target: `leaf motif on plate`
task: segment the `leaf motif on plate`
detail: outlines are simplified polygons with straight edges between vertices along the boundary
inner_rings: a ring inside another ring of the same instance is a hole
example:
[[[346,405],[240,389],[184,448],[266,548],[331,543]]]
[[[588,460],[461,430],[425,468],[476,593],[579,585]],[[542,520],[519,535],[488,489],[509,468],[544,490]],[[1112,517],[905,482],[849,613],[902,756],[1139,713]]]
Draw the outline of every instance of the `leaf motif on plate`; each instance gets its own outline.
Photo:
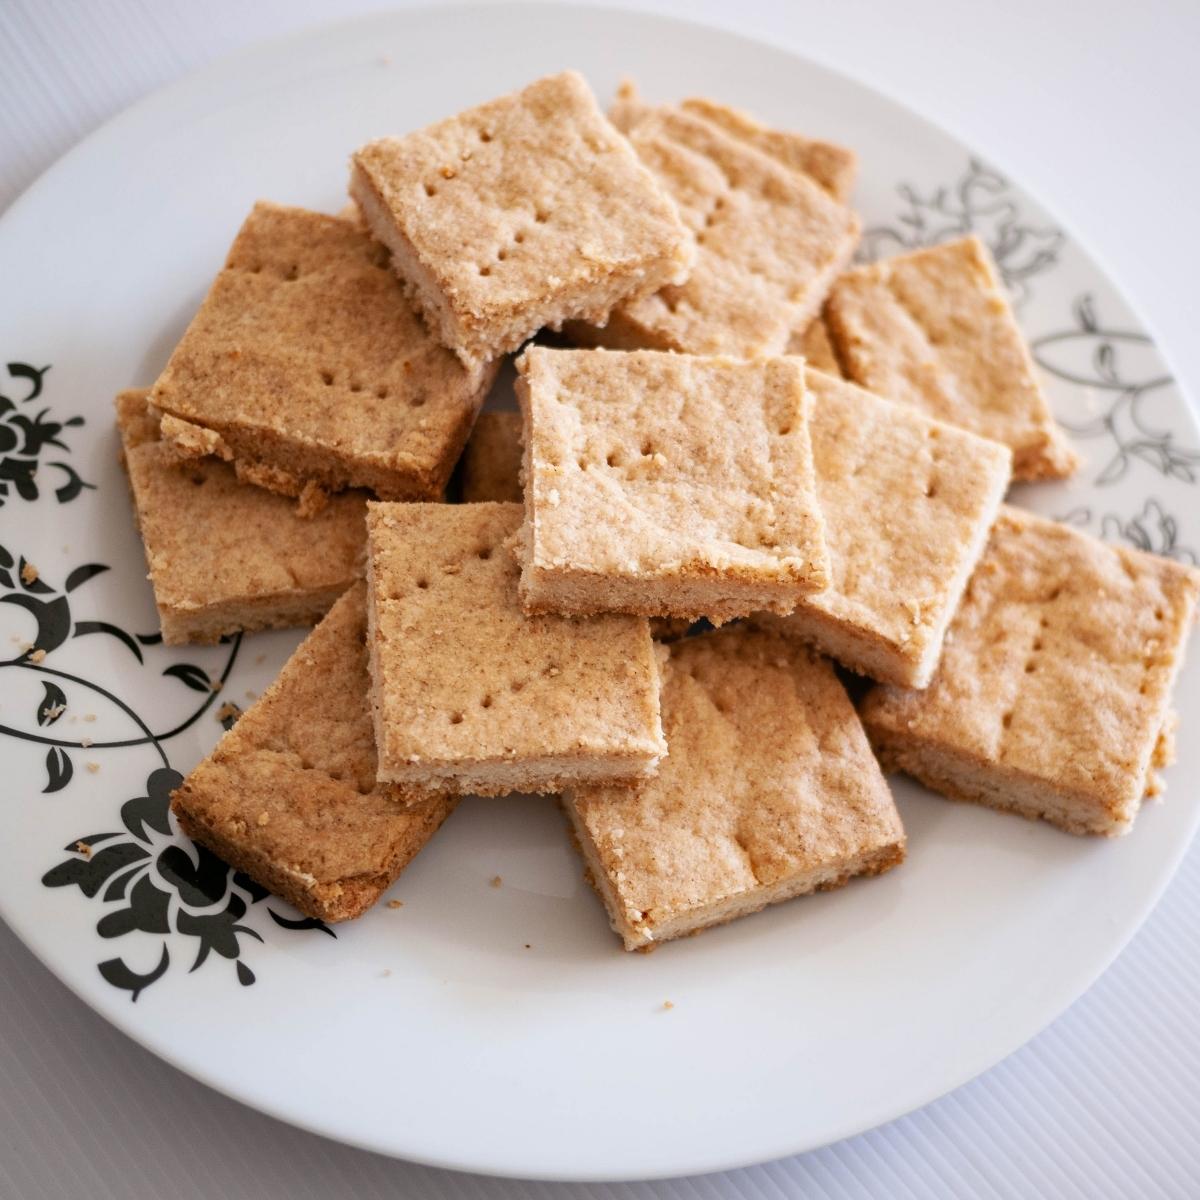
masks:
[[[109,570],[108,565],[97,563],[87,563],[75,568],[68,574],[63,590],[68,593],[95,576]]]
[[[6,367],[9,378],[17,387],[7,386],[5,392],[0,392],[0,508],[14,491],[24,501],[36,501],[40,494],[39,467],[51,467],[61,473],[62,481],[53,492],[58,503],[67,503],[95,485],[86,482],[70,464],[58,460],[42,461],[42,452],[50,446],[69,454],[71,448],[61,439],[66,430],[83,426],[84,418],[78,415],[56,420],[49,405],[35,411],[24,408],[42,396],[50,366],[39,368],[20,362],[9,362]]]
[[[149,855],[144,848],[127,842],[109,846],[97,853],[91,853],[91,843],[81,839],[68,849],[76,850],[76,856],[63,861],[45,873],[41,882],[47,887],[77,886],[88,899],[96,896],[100,889],[111,876],[131,865],[146,860]],[[85,846],[88,850],[78,850]]]
[[[165,668],[162,673],[165,676],[177,678],[191,689],[203,692],[209,692],[213,690],[210,678],[203,669],[193,664],[179,663]]]
[[[296,919],[292,919],[282,916],[272,908],[268,907],[268,912],[274,922],[281,927],[287,929],[300,930],[314,929],[319,930],[331,936],[336,936],[331,928],[324,922],[312,917],[303,917]]]
[[[74,770],[72,760],[60,747],[52,746],[47,752],[45,762],[47,777],[47,783],[43,790],[43,794],[50,794],[61,790],[67,786],[72,778]]]
[[[115,638],[123,643],[137,659],[139,663],[144,661],[142,651],[135,639],[118,627],[107,622],[90,620],[76,622],[72,636],[76,638],[98,633],[107,635]]]
[[[98,964],[98,971],[104,979],[113,986],[131,993],[130,998],[132,1002],[136,1002],[141,992],[162,977],[168,969],[170,958],[167,946],[164,942],[158,965],[148,973],[139,974],[128,967],[120,957],[104,961]]]
[[[1031,346],[1037,365],[1061,381],[1089,389],[1103,403],[1082,420],[1059,416],[1059,423],[1077,439],[1103,438],[1112,446],[1092,481],[1096,487],[1109,487],[1122,482],[1139,463],[1161,476],[1192,485],[1200,476],[1200,448],[1180,444],[1173,429],[1163,427],[1152,411],[1161,396],[1174,382],[1165,369],[1148,335],[1104,323],[1091,294],[1078,297],[1072,306],[1073,325],[1032,339]]]
[[[39,704],[36,717],[38,725],[43,727],[52,725],[62,717],[67,708],[67,699],[65,693],[57,684],[47,680],[43,680],[43,686],[44,692],[42,702]]]

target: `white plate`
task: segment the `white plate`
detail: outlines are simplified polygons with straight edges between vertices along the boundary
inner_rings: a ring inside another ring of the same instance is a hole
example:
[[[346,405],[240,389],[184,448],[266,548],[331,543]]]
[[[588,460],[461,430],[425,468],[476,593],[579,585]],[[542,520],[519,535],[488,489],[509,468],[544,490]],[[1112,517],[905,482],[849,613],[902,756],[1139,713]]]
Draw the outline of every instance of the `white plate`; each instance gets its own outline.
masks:
[[[0,308],[0,476],[9,479],[0,518],[0,624],[0,736],[4,769],[0,912],[56,974],[113,1023],[184,1070],[255,1107],[339,1139],[429,1163],[487,1172],[562,1178],[642,1177],[707,1171],[789,1154],[858,1132],[922,1104],[987,1068],[1039,1031],[1096,977],[1147,914],[1195,830],[1200,749],[1184,736],[1167,803],[1151,805],[1124,841],[1089,841],[895,785],[911,840],[908,864],[880,879],[787,905],[642,957],[620,952],[549,799],[467,801],[390,893],[405,902],[332,932],[303,922],[168,831],[165,790],[217,740],[216,706],[265,686],[300,635],[274,633],[208,649],[167,650],[146,638],[157,626],[109,418],[116,390],[153,381],[254,199],[261,196],[333,210],[341,204],[347,152],[371,136],[408,129],[569,64],[584,70],[602,97],[630,72],[653,98],[713,93],[779,122],[844,141],[860,151],[867,254],[879,255],[977,229],[993,247],[1062,417],[1088,462],[1076,483],[1022,490],[1019,500],[1112,538],[1192,561],[1200,542],[1200,438],[1160,356],[1118,293],[1054,218],[947,135],[865,87],[761,44],[672,20],[571,7],[489,6],[392,13],[275,43],[220,63],[137,106],[64,158],[0,222],[6,285]],[[1185,723],[1200,710],[1200,663],[1190,664],[1177,689]],[[45,663],[22,661],[40,620]],[[31,588],[17,578],[21,555],[41,571]],[[67,849],[79,839],[95,847],[90,861]]]

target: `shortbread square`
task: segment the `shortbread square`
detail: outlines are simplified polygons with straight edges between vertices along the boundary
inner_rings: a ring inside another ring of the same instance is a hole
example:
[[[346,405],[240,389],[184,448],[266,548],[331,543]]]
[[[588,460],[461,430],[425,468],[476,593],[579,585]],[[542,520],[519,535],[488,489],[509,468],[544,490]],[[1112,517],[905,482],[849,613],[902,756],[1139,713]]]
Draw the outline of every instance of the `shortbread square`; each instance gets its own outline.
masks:
[[[372,694],[381,778],[426,788],[491,795],[516,791],[553,792],[568,784],[631,780],[652,773],[665,751],[659,712],[660,672],[646,620],[613,614],[586,621],[554,616],[525,617],[517,599],[518,568],[508,546],[521,524],[522,508],[515,504],[423,505],[374,503],[368,506],[368,567]]]
[[[522,454],[521,435],[522,423],[520,413],[513,411],[481,412],[461,459],[461,498],[463,502],[472,503],[492,501],[522,503],[523,497],[520,470]]]
[[[521,599],[527,611],[584,614],[616,611],[722,622],[763,608],[789,613],[802,595],[825,588],[829,577],[823,522],[815,494],[802,359],[786,358],[745,361],[654,352],[560,351],[533,346],[518,363],[517,393],[524,421],[525,524],[521,544]]]
[[[139,530],[142,536],[165,643],[214,642],[233,632],[314,624],[363,572],[365,548],[365,494],[355,491],[337,496],[313,519],[300,518],[292,501],[239,481],[232,467],[211,458],[180,465],[160,438],[159,422],[148,411],[146,390],[122,392],[116,399],[117,422]]]
[[[861,715],[885,768],[904,771],[946,796],[1046,820],[1071,833],[1115,835],[1129,831],[1145,796],[1158,790],[1150,769],[1169,760],[1170,696],[1200,595],[1200,572],[1176,562],[1103,542],[1077,530],[1006,506],[1002,512],[948,634],[940,666],[930,686],[922,692],[880,686],[866,697]]]
[[[705,98],[690,98],[682,101],[680,108],[719,126],[730,135],[755,147],[776,160],[809,177],[833,198],[843,204],[848,203],[855,183],[858,167],[857,156],[853,150],[824,140],[810,138],[795,132],[773,128],[762,123],[748,113]]]
[[[847,204],[857,175],[857,156],[847,148],[766,126],[745,112],[703,98],[691,98],[680,103],[682,110],[719,127],[733,138],[765,154],[783,166],[809,177],[838,202]],[[833,374],[841,374],[822,319],[818,315],[792,331],[786,349],[786,353],[803,355],[815,367]],[[642,101],[634,85],[626,80],[620,87],[609,116],[626,135],[654,109]]]
[[[780,163],[706,119],[672,106],[650,108],[633,126],[628,137],[637,152],[675,200],[696,244],[695,262],[687,281],[617,307],[603,326],[572,323],[566,332],[578,343],[621,349],[655,349],[749,357],[783,353],[792,330],[804,328],[819,311],[833,280],[850,259],[859,237],[859,219],[808,177]]]
[[[899,815],[851,703],[829,664],[803,646],[742,626],[673,643],[663,685],[663,720],[670,751],[656,777],[629,788],[574,788],[562,798],[590,875],[627,950],[644,949],[757,911],[772,903],[846,883],[852,876],[878,874],[903,861],[906,840]]]
[[[538,80],[527,87],[406,136],[373,141],[354,154],[350,189],[372,231],[393,253],[393,265],[433,331],[468,364],[514,350],[542,327],[558,328],[570,317],[602,322],[617,303],[687,277],[693,250],[674,205],[601,111],[582,76],[570,71]]]
[[[242,479],[288,495],[304,495],[305,511],[315,511],[325,493],[363,486],[388,499],[435,499],[441,494],[495,373],[495,367],[467,370],[427,332],[389,268],[386,251],[350,221],[313,212],[259,202],[241,228],[224,267],[154,387],[151,401],[164,414],[163,435],[181,456],[215,455],[232,462]]]
[[[462,501],[470,503],[493,501],[507,502],[523,500],[523,490],[520,478],[522,451],[522,421],[519,413],[510,410],[481,413],[463,456]],[[650,617],[650,632],[656,640],[667,641],[682,637],[693,623],[686,618]]]
[[[1015,479],[1065,478],[1078,467],[1078,460],[1054,420],[1036,374],[1034,364],[996,275],[989,251],[979,237],[971,236],[847,271],[832,287],[824,315],[846,377],[889,400],[910,404],[933,417],[1007,445],[1013,451]]]
[[[183,832],[309,916],[329,923],[355,918],[373,905],[451,812],[458,798],[434,795],[413,803],[413,796],[376,780],[376,758],[368,699],[365,587],[361,580],[348,591],[290,658],[277,679],[223,737],[214,750],[173,793],[172,809]]]
[[[731,137],[755,148],[789,168],[809,177],[834,199],[844,204],[848,203],[857,176],[858,162],[855,152],[843,146],[765,125],[747,112],[704,98],[683,99],[680,109],[719,127]],[[609,114],[611,120],[626,135],[655,108],[642,100],[635,83],[626,79],[620,86]]]
[[[945,633],[980,555],[1010,480],[1011,455],[1006,447],[931,419],[907,406],[889,403],[853,385],[809,368],[805,379],[814,404],[810,426],[818,500],[825,522],[832,581],[826,591],[801,599],[792,615],[758,614],[756,624],[805,639],[847,667],[881,681],[919,688],[928,684],[936,668]]]

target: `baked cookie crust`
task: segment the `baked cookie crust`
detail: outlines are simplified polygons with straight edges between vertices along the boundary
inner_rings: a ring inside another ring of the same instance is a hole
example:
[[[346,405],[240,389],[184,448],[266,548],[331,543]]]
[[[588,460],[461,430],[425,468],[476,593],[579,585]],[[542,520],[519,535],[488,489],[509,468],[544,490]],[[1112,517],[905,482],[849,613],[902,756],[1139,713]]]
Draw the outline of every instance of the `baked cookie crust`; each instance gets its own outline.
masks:
[[[130,390],[116,397],[117,423],[138,526],[143,543],[165,643],[212,642],[234,632],[316,624],[364,569],[366,496],[358,490],[337,495],[311,520],[301,517],[290,499],[241,482],[232,467],[211,457],[181,464],[161,439],[159,422],[148,409],[148,390]]]
[[[755,623],[786,635],[804,638],[845,666],[880,681],[921,689],[929,683],[937,666],[945,634],[984,546],[1010,480],[1011,456],[1006,447],[929,418],[909,407],[890,403],[846,382],[806,367],[806,383],[813,400],[811,427],[817,499],[825,519],[831,578],[828,590],[800,599],[792,615],[756,614]]]
[[[538,80],[523,89],[403,137],[381,139],[362,147],[353,157],[350,190],[372,232],[391,250],[395,267],[433,332],[468,364],[513,351],[542,327],[558,328],[570,318],[602,322],[616,304],[686,278],[694,250],[670,198],[599,109],[583,77],[570,71]]]
[[[226,263],[153,388],[150,401],[163,413],[162,434],[180,458],[215,456],[230,462],[244,481],[302,499],[302,512],[316,512],[328,493],[359,486],[387,499],[435,499],[440,496],[495,375],[495,365],[467,370],[428,333],[389,268],[387,251],[349,220],[260,201],[243,224]]]
[[[519,551],[522,562],[521,599],[527,611],[586,615],[607,611],[723,622],[762,608],[790,612],[802,595],[823,589],[829,583],[824,524],[816,498],[808,426],[810,404],[801,360],[783,357],[752,362],[656,352],[562,351],[533,347],[519,360],[517,390],[524,422],[525,523]]]
[[[1070,527],[1007,506],[1001,513],[948,634],[939,670],[924,692],[881,686],[868,694],[862,708],[863,721],[884,767],[905,771],[943,795],[1049,821],[1070,833],[1116,835],[1129,831],[1146,794],[1158,790],[1151,771],[1169,757],[1170,696],[1200,595],[1200,572],[1176,562],[1103,542]]]
[[[368,696],[365,587],[361,581],[350,588],[286,663],[279,677],[223,737],[214,750],[173,793],[172,810],[185,833],[307,915],[330,923],[358,917],[376,902],[452,811],[456,797],[419,796],[376,781],[376,758]]]
[[[656,777],[629,788],[574,788],[563,799],[590,876],[627,951],[641,949],[725,922],[798,895],[839,886],[855,876],[881,873],[904,860],[905,837],[901,821],[852,705],[828,662],[796,643],[741,626],[673,643],[663,689],[663,719],[670,751]]]
[[[1063,478],[1075,472],[1079,461],[1053,417],[1037,377],[1034,363],[1001,287],[988,249],[974,235],[846,271],[832,286],[824,314],[844,375],[878,395],[914,406],[930,416],[1007,445],[1013,453],[1013,474],[1019,480]]]
[[[554,792],[571,783],[636,779],[654,771],[666,749],[659,715],[660,671],[646,620],[610,614],[587,621],[555,616],[526,617],[517,599],[518,569],[509,547],[523,519],[521,505],[491,503],[448,505],[371,503],[368,507],[368,572],[372,699],[381,778],[422,788],[491,795],[513,792]]]

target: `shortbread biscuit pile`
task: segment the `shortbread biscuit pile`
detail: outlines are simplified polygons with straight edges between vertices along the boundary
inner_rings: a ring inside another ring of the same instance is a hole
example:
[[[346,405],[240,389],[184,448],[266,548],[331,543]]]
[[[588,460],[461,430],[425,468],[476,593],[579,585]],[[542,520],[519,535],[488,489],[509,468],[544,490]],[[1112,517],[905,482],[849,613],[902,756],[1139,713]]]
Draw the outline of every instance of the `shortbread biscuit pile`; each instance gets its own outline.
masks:
[[[627,949],[642,949],[902,862],[907,839],[882,770],[903,769],[945,796],[1044,819],[1074,833],[1125,833],[1171,756],[1170,694],[1200,594],[1200,572],[1004,506],[1011,480],[1065,478],[1078,461],[1053,417],[985,246],[972,236],[868,265],[851,266],[861,223],[849,204],[858,162],[852,150],[764,123],[710,99],[652,106],[626,85],[606,117],[581,76],[567,71],[418,131],[372,141],[352,154],[349,207],[336,217],[260,201],[248,216],[199,311],[152,387],[117,397],[118,429],[165,641],[177,643],[318,622],[275,681],[173,795],[180,828],[310,916],[331,922],[359,916],[380,897],[465,794],[558,793],[588,873]],[[506,354],[514,353],[519,411],[479,411]],[[856,712],[836,666],[874,680]]]

